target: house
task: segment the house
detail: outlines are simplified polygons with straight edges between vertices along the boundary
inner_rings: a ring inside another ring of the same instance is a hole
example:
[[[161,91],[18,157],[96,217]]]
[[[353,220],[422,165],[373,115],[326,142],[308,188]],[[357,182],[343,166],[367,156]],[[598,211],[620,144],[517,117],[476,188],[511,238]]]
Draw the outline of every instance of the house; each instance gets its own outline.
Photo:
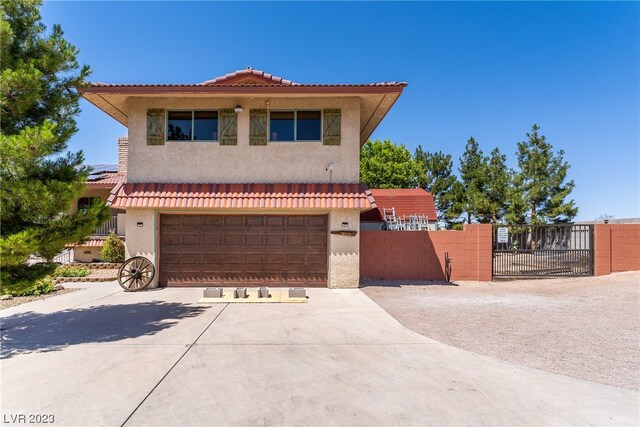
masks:
[[[249,68],[195,84],[114,84],[96,83],[80,90],[83,97],[128,128],[127,180],[114,188],[109,199],[111,207],[125,210],[126,257],[141,255],[152,261],[157,271],[154,286],[313,286],[337,288],[359,287],[359,245],[360,213],[376,206],[371,193],[359,183],[359,153],[361,147],[400,96],[407,83],[391,82],[368,84],[301,84]]]
[[[127,137],[121,137],[118,141],[118,165],[91,165],[92,172],[87,179],[86,186],[81,196],[72,205],[68,213],[72,213],[89,206],[95,199],[106,203],[113,189],[119,184],[126,180]],[[123,239],[125,233],[124,210],[111,207],[111,216],[105,223],[97,227],[92,234],[82,243],[66,245],[73,250],[73,260],[77,262],[91,262],[99,260],[104,240],[110,232],[114,232]]]
[[[426,229],[433,230],[437,230],[437,215],[432,194],[420,188],[414,188],[410,189],[370,189],[376,204],[376,208],[363,212],[360,216],[361,226],[361,230],[381,230],[386,228],[385,217],[385,210],[388,216],[392,212],[399,219],[410,223],[412,217],[422,220]]]

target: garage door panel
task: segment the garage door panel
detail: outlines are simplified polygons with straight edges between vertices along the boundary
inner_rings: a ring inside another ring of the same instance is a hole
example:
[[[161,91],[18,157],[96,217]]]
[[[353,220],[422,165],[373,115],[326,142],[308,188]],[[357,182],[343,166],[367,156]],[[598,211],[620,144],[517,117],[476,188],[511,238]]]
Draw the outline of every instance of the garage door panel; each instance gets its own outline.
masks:
[[[327,222],[327,218],[322,216],[305,216],[306,220],[306,225],[311,227],[316,226],[323,230],[325,230],[325,229]]]
[[[205,226],[218,226],[222,225],[223,221],[223,217],[218,215],[206,215],[202,217],[202,225]]]
[[[327,272],[327,216],[195,215],[160,215],[160,285],[168,286],[326,286]]]

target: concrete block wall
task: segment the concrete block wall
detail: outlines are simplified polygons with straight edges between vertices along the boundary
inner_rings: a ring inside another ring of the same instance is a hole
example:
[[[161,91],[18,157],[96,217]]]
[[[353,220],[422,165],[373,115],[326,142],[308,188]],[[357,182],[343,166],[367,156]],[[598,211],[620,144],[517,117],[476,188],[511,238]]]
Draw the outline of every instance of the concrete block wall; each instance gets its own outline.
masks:
[[[594,275],[599,276],[617,272],[636,270],[640,270],[640,224],[594,224]]]
[[[362,231],[360,239],[360,276],[364,278],[381,279],[445,280],[445,252],[449,253],[452,269],[452,280],[492,281],[492,226],[487,224],[472,224],[465,226],[463,231],[425,231],[417,232]]]

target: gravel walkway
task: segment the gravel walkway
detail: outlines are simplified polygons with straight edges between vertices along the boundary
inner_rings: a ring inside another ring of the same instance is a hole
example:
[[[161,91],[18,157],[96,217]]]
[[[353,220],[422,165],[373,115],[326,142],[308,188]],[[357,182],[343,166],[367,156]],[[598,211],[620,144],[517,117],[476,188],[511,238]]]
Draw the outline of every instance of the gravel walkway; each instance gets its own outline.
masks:
[[[384,309],[407,327],[419,333],[450,345],[515,363],[583,379],[640,391],[640,272],[625,272],[602,277],[511,281],[507,282],[460,282],[459,286],[401,281],[365,282],[362,290]]]

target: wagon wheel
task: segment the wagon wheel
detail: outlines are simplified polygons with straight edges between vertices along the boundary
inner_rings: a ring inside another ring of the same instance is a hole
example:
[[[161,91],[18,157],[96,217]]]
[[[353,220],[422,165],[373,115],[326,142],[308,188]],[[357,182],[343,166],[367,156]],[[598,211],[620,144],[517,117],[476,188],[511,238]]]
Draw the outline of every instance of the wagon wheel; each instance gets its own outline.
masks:
[[[155,268],[151,262],[147,258],[140,256],[136,256],[125,261],[118,270],[118,275],[117,277],[119,285],[126,291],[134,292],[146,288],[152,281],[155,275]]]

